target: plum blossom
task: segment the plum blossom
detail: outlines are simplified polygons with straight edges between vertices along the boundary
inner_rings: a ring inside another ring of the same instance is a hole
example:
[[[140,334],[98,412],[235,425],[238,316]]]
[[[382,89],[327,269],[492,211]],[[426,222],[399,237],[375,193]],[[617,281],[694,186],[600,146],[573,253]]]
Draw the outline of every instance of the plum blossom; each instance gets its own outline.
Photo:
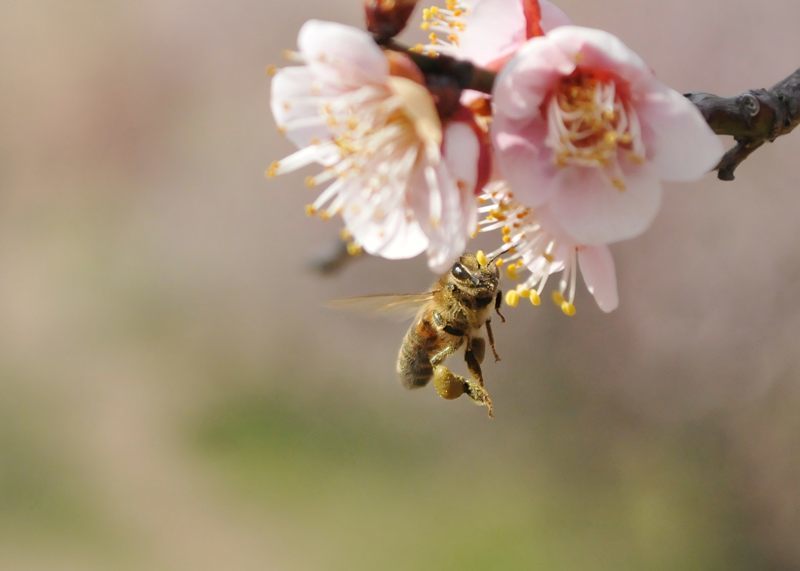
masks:
[[[553,222],[573,244],[579,244],[577,259],[590,246],[601,246],[636,236],[649,227],[661,203],[661,181],[689,181],[697,179],[717,165],[724,148],[695,107],[681,95],[659,81],[642,59],[615,37],[603,31],[573,26],[562,26],[529,41],[501,71],[495,84],[492,135],[498,169],[522,204],[540,210],[544,205]]]
[[[575,300],[578,272],[582,274],[583,280],[601,310],[605,312],[613,311],[619,304],[614,262],[608,247],[604,245],[591,246],[575,243],[557,224],[546,206],[536,209],[520,204],[504,182],[495,182],[488,186],[481,198],[483,205],[479,209],[484,216],[480,223],[482,231],[502,229],[503,245],[490,253],[489,257],[498,257],[497,264],[504,267],[509,279],[522,279],[521,284],[506,294],[506,303],[511,306],[516,306],[521,298],[529,299],[534,306],[540,305],[545,288],[555,274],[561,274],[556,286],[551,293],[552,301],[569,317],[575,314]]]
[[[443,271],[464,249],[477,224],[476,188],[481,188],[488,173],[488,147],[469,115],[456,115],[443,124],[421,74],[405,56],[388,57],[365,32],[339,24],[312,20],[303,25],[298,38],[299,51],[289,55],[300,65],[287,67],[276,72],[272,83],[271,106],[278,127],[300,150],[271,165],[266,174],[271,177],[314,164],[322,165],[321,173],[306,178],[307,186],[324,188],[307,211],[325,218],[340,214],[355,244],[374,255],[392,259],[413,257],[427,250],[429,265],[435,271]]]
[[[432,6],[423,10],[423,30],[428,32],[428,44],[416,46],[416,50],[429,54],[442,54],[468,60],[477,65],[497,72],[530,38],[546,33],[557,27],[569,24],[570,20],[563,11],[547,0],[466,0],[446,0],[445,7]]]

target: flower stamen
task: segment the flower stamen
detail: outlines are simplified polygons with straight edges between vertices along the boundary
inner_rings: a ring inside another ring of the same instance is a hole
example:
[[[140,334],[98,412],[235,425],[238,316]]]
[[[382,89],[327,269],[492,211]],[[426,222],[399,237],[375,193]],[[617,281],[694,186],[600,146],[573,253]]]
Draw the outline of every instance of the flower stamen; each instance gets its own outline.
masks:
[[[553,150],[555,164],[561,168],[569,166],[593,167],[603,169],[612,185],[620,191],[626,189],[620,158],[624,157],[637,165],[644,161],[645,153],[640,126],[635,109],[625,101],[614,80],[602,79],[580,70],[573,75],[563,79],[547,105],[548,135],[544,143]]]

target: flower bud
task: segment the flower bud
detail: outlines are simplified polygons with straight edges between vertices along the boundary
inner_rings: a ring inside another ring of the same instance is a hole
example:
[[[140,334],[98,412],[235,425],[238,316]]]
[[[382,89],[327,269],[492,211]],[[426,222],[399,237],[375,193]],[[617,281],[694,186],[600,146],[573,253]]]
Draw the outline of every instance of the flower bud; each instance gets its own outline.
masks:
[[[364,4],[367,29],[379,40],[386,40],[397,36],[405,27],[415,7],[417,0],[365,0]]]

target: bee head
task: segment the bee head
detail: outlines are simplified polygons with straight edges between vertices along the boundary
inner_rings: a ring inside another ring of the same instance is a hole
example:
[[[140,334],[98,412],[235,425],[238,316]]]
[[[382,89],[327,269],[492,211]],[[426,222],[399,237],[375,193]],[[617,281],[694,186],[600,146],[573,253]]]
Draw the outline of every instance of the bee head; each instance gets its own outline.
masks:
[[[497,289],[499,282],[499,272],[496,264],[488,260],[482,250],[474,254],[466,253],[453,265],[448,276],[451,283],[457,285],[460,289],[478,294],[485,293],[492,293]]]

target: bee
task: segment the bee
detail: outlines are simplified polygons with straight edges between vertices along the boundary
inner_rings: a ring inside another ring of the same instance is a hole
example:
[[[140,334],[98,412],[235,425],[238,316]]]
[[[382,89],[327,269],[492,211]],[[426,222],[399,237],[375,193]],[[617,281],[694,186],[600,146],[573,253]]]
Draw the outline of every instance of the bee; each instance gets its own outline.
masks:
[[[500,313],[502,293],[499,287],[499,272],[494,260],[488,260],[482,251],[473,254],[465,252],[446,274],[442,275],[428,292],[415,295],[366,296],[353,301],[362,300],[389,310],[408,307],[418,308],[414,320],[404,337],[400,347],[396,367],[400,381],[406,388],[413,389],[426,386],[432,379],[436,391],[443,399],[452,400],[465,394],[477,404],[486,407],[490,418],[494,417],[492,400],[485,386],[481,365],[484,359],[486,342],[480,333],[484,325],[495,361],[501,360],[496,351],[491,324],[491,305],[504,323],[506,318]],[[463,346],[467,368],[470,374],[469,378],[454,373],[444,364],[445,360]]]

